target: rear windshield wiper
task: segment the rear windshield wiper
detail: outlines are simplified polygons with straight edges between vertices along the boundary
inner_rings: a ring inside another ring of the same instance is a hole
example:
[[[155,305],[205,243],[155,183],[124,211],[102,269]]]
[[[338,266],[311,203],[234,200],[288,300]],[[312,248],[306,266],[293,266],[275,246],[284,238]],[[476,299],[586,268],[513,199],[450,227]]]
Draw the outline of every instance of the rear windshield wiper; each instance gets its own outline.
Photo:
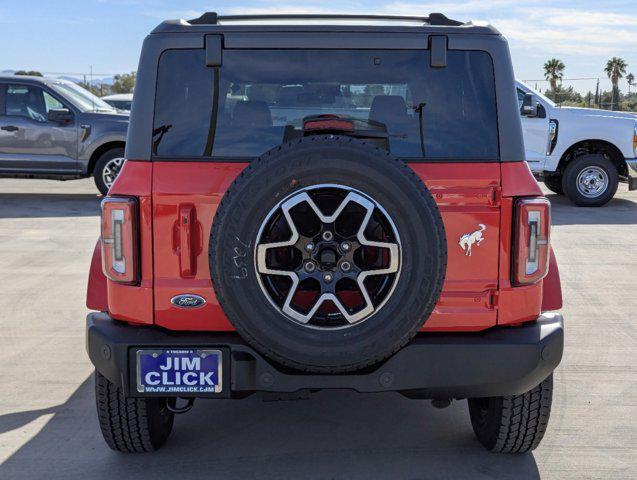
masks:
[[[426,105],[425,101],[420,103],[414,107],[414,112],[418,113],[419,123],[419,133],[421,150],[423,159],[425,156],[425,150],[424,133],[423,128],[424,124],[423,119],[423,112]]]
[[[160,143],[164,135],[173,127],[172,123],[167,125],[162,125],[154,129],[152,133],[153,138],[157,137],[153,142],[153,153],[157,154],[157,150]]]

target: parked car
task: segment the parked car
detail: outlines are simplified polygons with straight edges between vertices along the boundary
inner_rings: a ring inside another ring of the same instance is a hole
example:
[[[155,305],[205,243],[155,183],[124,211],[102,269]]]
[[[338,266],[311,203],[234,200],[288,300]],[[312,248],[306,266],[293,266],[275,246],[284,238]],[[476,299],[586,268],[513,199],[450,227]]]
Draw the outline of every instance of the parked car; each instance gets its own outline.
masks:
[[[564,194],[577,206],[602,206],[612,199],[620,181],[627,182],[630,190],[637,190],[637,115],[631,113],[594,109],[558,106],[547,97],[518,81],[516,85],[525,143],[526,157],[532,171],[552,191],[560,195]]]
[[[73,82],[50,78],[23,76],[0,76],[0,177],[13,177],[45,178],[63,180],[93,176],[97,187],[105,195],[122,167],[128,124],[128,116],[120,113],[94,95]]]
[[[132,93],[128,94],[115,94],[101,97],[102,100],[110,105],[116,109],[129,112],[131,109],[133,97]]]
[[[474,431],[486,449],[498,452],[526,452],[538,446],[548,425],[553,387],[552,373],[561,360],[563,344],[560,279],[550,244],[550,206],[524,160],[524,145],[507,42],[494,28],[451,20],[438,13],[423,17],[261,16],[221,17],[209,12],[196,19],[163,22],[144,40],[124,166],[102,206],[102,235],[92,259],[87,296],[87,340],[88,354],[95,367],[96,403],[101,433],[112,450],[142,453],[160,448],[171,432],[175,414],[187,412],[196,398],[241,398],[259,391],[281,400],[324,389],[352,389],[362,392],[399,392],[410,398],[432,399],[438,408],[466,398]]]

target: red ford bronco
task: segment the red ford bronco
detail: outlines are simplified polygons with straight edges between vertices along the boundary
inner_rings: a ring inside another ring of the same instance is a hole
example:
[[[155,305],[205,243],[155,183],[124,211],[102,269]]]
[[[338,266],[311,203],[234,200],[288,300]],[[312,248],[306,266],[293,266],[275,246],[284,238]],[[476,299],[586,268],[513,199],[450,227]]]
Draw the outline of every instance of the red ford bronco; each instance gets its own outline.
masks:
[[[322,389],[352,389],[362,393],[394,391],[444,407],[454,399],[467,399],[473,430],[486,449],[499,452],[527,452],[538,445],[547,428],[552,396],[552,374],[563,352],[563,319],[554,311],[562,307],[559,274],[549,241],[550,206],[526,165],[513,72],[506,41],[493,27],[455,21],[435,13],[427,17],[263,16],[222,17],[208,12],[196,20],[163,22],[145,40],[140,60],[123,170],[102,203],[102,230],[89,277],[87,330],[87,349],[95,369],[97,411],[102,432],[109,447],[124,453],[157,450],[170,435],[175,414],[189,410],[195,398],[239,398],[257,392],[286,399]]]

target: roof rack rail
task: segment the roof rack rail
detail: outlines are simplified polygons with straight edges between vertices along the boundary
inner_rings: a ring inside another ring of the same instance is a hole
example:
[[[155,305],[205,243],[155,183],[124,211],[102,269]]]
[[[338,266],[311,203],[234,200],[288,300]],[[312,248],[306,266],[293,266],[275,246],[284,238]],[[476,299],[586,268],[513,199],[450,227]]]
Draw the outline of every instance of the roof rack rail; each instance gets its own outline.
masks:
[[[402,16],[380,15],[358,15],[336,14],[261,14],[233,15],[221,16],[214,12],[206,12],[199,17],[188,21],[191,25],[212,24],[217,24],[221,21],[245,21],[268,20],[376,20],[378,21],[387,20],[419,22],[434,26],[457,26],[464,25],[464,22],[451,19],[440,13],[432,13],[427,16]]]

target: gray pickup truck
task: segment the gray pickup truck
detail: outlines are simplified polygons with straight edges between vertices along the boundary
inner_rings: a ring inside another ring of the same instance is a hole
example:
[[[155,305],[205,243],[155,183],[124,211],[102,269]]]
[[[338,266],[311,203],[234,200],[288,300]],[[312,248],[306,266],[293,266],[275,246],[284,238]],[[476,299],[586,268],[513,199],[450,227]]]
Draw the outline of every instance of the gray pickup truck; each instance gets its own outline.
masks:
[[[93,176],[97,187],[102,194],[106,194],[120,170],[124,161],[124,150],[129,118],[91,93],[72,82],[50,78],[23,76],[0,76],[0,177],[13,177],[42,178],[65,180]]]

